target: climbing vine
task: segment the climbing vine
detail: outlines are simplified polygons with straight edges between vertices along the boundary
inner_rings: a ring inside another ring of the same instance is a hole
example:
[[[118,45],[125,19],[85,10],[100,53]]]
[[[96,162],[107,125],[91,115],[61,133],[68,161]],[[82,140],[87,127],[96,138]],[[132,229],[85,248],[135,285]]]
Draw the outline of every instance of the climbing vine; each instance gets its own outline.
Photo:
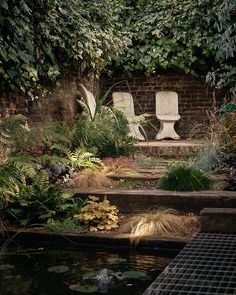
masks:
[[[206,79],[212,85],[218,87],[227,87],[235,92],[236,70],[235,54],[236,50],[236,9],[235,0],[137,0],[33,0],[0,0],[0,93],[4,94],[10,91],[18,91],[33,97],[34,93],[43,85],[54,82],[68,69],[81,73],[108,71],[121,71],[129,74],[138,70],[150,75],[162,69],[177,70]]]
[[[157,72],[161,69],[178,70],[205,79],[208,72],[208,82],[215,86],[219,87],[235,85],[236,61],[235,62],[236,42],[236,9],[235,0],[168,0],[142,0],[136,1],[130,0],[126,0],[127,7],[125,17],[123,15],[124,30],[128,30],[132,43],[124,53],[124,54],[115,59],[114,63],[115,67],[128,74],[138,70],[150,74]]]
[[[127,38],[120,31],[120,25],[117,21],[117,16],[122,8],[119,0],[102,0],[102,1],[90,0],[0,0],[0,92],[4,93],[10,90],[19,91],[27,94],[33,96],[35,88],[40,87],[40,82],[45,82],[55,81],[63,72],[67,68],[73,68],[80,72],[87,71],[93,71],[97,72],[103,68],[110,60],[112,56],[121,53],[127,42]]]
[[[148,1],[141,1],[137,4],[133,4],[136,10],[128,10],[129,16],[126,18],[127,24],[132,35],[132,44],[124,54],[122,59],[117,58],[117,64],[122,66],[128,72],[135,70],[140,70],[144,71],[148,74],[153,73],[159,68],[166,69],[177,68],[187,73],[197,75],[201,71],[206,71],[211,65],[214,59],[215,50],[213,42],[214,36],[213,30],[217,15],[217,8],[216,1],[206,0],[200,0],[196,1],[190,0],[163,0],[161,1],[152,0]]]

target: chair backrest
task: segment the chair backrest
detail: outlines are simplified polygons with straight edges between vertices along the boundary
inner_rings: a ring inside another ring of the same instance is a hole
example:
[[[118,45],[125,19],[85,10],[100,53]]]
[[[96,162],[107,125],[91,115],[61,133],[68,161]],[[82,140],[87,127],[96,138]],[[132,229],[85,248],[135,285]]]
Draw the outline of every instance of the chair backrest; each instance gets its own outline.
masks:
[[[96,108],[96,101],[94,96],[91,92],[86,89],[84,85],[80,84],[78,86],[78,90],[80,94],[83,98],[85,102],[88,107],[92,118],[94,117]]]
[[[159,115],[178,115],[178,95],[176,92],[170,91],[161,91],[156,93],[156,114]]]
[[[134,107],[133,98],[131,94],[127,92],[114,92],[112,93],[113,103],[114,107],[118,109],[123,112],[126,117],[132,118],[135,116]]]

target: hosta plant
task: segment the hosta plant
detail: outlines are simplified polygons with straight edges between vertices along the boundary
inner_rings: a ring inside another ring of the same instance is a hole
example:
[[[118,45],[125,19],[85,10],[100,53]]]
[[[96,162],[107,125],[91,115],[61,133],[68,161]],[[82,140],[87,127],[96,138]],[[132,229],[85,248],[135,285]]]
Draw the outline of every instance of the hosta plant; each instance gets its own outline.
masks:
[[[109,230],[116,229],[118,226],[118,210],[116,206],[110,204],[109,200],[107,200],[105,196],[104,200],[99,202],[98,198],[94,196],[89,196],[89,200],[87,204],[81,209],[81,213],[79,214],[75,214],[74,217],[75,219],[83,224],[87,227],[89,231]]]

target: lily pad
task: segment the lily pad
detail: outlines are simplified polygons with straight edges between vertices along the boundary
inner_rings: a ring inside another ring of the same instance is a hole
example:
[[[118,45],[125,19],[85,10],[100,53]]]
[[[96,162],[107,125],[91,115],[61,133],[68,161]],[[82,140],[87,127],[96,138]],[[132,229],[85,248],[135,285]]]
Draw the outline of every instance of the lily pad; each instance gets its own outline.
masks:
[[[14,268],[15,266],[11,264],[1,264],[0,267],[0,271],[10,270]]]
[[[127,262],[127,260],[123,258],[117,257],[109,257],[107,260],[108,263],[111,264],[116,264],[123,263]]]
[[[97,287],[93,285],[82,285],[84,286],[77,284],[73,284],[69,286],[70,289],[77,292],[84,293],[94,293],[99,291]]]
[[[132,279],[145,280],[149,280],[152,278],[144,272],[140,271],[125,271],[123,274],[124,277],[128,279]]]
[[[82,279],[85,280],[95,279],[98,273],[97,271],[88,271],[90,272],[86,272],[83,276]]]
[[[53,266],[48,268],[47,270],[48,272],[57,273],[63,273],[68,271],[69,269],[69,267],[64,265],[56,265],[58,266]]]

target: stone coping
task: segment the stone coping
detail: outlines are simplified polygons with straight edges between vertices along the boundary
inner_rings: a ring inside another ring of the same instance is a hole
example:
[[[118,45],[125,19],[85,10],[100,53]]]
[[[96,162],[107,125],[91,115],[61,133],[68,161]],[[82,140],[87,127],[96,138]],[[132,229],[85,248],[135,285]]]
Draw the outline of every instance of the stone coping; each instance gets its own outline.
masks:
[[[236,233],[236,208],[206,208],[201,211],[200,215],[201,231],[205,232],[224,233]]]
[[[76,247],[94,250],[102,249],[103,250],[116,250],[120,251],[123,250],[127,251],[134,250],[138,252],[171,254],[175,255],[188,243],[190,239],[178,237],[154,237],[142,238],[135,247],[130,244],[129,236],[128,234],[120,233],[115,231],[94,233],[80,233],[70,232],[60,233],[50,232],[40,229],[26,229],[11,227],[7,227],[5,231],[0,234],[0,244],[10,240],[15,241],[15,240],[28,243],[35,242],[39,245],[42,243],[48,243],[51,245],[60,246],[64,246],[68,245]]]
[[[189,212],[200,213],[201,210],[207,207],[212,208],[236,208],[236,196],[235,192],[227,191],[212,191],[178,192],[158,190],[125,190],[111,189],[89,190],[80,191],[76,189],[67,188],[64,191],[75,195],[84,199],[90,195],[94,195],[102,199],[105,195],[111,203],[117,206],[121,213],[135,213],[157,208],[161,206],[172,208],[185,212]]]

